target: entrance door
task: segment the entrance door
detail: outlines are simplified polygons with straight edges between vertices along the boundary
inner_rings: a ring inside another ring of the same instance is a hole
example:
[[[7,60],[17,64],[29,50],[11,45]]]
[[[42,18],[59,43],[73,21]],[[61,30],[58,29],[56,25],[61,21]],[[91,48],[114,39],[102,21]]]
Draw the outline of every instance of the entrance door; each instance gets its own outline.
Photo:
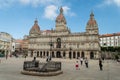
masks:
[[[66,54],[67,53],[63,52],[63,56],[65,59],[66,55]]]
[[[52,54],[53,59],[55,56],[53,51]]]
[[[42,59],[42,52],[40,52],[40,56]]]
[[[77,59],[80,57],[80,53],[78,51],[77,54]]]
[[[85,58],[84,52],[82,52],[81,55],[82,58]]]
[[[47,56],[49,56],[49,52],[47,50]]]
[[[76,58],[76,54],[77,53],[73,52],[73,58]]]
[[[71,60],[71,52],[69,52],[69,57]]]
[[[90,59],[94,59],[94,53],[92,52],[90,52]]]
[[[37,57],[39,57],[39,51],[37,51]]]

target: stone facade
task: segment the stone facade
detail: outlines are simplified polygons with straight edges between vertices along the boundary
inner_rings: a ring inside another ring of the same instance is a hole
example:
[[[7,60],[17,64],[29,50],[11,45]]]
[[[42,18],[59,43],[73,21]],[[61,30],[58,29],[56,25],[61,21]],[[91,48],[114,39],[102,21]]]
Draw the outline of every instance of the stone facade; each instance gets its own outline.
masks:
[[[5,55],[10,55],[10,54],[12,50],[12,36],[9,34],[5,32],[0,32],[0,53],[4,54]]]
[[[100,56],[100,52],[99,35],[98,26],[96,20],[95,21],[93,12],[91,12],[89,21],[87,23],[86,28],[86,32],[80,33],[70,33],[72,32],[68,29],[66,20],[64,16],[62,6],[60,9],[60,14],[57,16],[56,21],[56,25],[55,29],[50,30],[47,32],[43,34],[43,31],[41,31],[37,20],[35,20],[35,22],[29,33],[29,41],[28,50],[29,48],[28,55],[30,56],[45,57],[50,56],[54,58],[69,58],[71,59],[81,57],[85,58],[86,57],[92,59],[101,57]]]

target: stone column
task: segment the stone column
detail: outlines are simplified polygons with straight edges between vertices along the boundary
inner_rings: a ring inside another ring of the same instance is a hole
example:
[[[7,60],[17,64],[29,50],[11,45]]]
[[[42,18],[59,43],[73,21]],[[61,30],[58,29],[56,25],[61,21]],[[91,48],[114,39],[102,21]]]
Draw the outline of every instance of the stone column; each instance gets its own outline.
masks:
[[[54,55],[56,59],[56,51],[54,51]]]
[[[37,57],[37,51],[33,51],[33,57]]]
[[[61,51],[61,58],[63,58],[63,51]]]
[[[90,52],[89,51],[85,51],[85,58],[86,56],[89,60],[90,58]]]
[[[69,58],[69,51],[66,51],[66,58]]]

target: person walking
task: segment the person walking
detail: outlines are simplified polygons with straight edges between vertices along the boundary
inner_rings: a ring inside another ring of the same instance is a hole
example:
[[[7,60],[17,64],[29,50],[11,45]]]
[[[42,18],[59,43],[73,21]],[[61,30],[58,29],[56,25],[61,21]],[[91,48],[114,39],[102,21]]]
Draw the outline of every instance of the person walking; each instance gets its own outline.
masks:
[[[6,61],[8,57],[8,53],[6,53]]]
[[[78,70],[81,68],[79,68],[79,64],[77,60],[75,66],[77,71]]]
[[[80,61],[82,67],[83,62],[83,58],[81,56]]]
[[[35,62],[36,61],[36,57],[34,57],[32,61]]]
[[[102,72],[103,68],[102,59],[100,57],[99,62],[99,67]]]
[[[85,61],[86,68],[88,68],[88,60],[86,56]]]

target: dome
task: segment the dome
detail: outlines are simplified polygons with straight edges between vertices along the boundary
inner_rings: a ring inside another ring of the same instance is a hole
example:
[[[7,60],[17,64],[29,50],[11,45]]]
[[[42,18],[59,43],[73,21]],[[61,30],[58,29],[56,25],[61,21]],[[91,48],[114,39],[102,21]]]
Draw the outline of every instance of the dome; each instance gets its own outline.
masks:
[[[89,21],[88,21],[87,25],[96,25],[97,23],[95,19],[94,20],[94,16],[93,12],[91,12]]]
[[[30,31],[30,35],[32,33],[38,33],[39,35],[40,31],[40,28],[38,24],[38,22],[39,21],[35,20],[34,24],[31,29]]]
[[[64,22],[66,25],[66,21],[65,18],[63,14],[63,8],[61,6],[60,10],[60,14],[57,16],[56,21],[57,22]]]

